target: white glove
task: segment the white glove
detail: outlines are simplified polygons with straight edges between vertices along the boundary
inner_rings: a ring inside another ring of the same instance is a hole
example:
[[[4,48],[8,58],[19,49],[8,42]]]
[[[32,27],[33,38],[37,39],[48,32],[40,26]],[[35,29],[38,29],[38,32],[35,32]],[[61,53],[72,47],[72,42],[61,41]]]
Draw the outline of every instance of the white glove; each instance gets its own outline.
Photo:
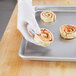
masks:
[[[35,33],[40,34],[40,32],[41,34],[40,29],[36,21],[35,16],[34,10],[32,6],[32,0],[19,0],[18,3],[18,19],[17,23],[18,21],[17,27],[27,41],[29,41],[35,44],[36,44],[34,40],[33,39],[34,32]]]

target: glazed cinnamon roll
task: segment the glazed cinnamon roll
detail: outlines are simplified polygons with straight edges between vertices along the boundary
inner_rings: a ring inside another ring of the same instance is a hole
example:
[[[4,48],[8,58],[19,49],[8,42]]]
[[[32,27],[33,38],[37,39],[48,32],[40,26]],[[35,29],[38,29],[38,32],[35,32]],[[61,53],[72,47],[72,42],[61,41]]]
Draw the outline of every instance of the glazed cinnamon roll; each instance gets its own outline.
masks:
[[[62,37],[66,39],[71,39],[76,37],[76,26],[70,25],[64,25],[60,27],[60,33],[61,37]]]
[[[56,17],[55,13],[46,11],[43,11],[40,15],[41,19],[45,22],[55,22],[56,18]]]
[[[34,40],[40,45],[44,47],[48,46],[49,45],[53,42],[53,36],[51,32],[49,30],[42,28],[41,30],[41,34],[35,34]]]

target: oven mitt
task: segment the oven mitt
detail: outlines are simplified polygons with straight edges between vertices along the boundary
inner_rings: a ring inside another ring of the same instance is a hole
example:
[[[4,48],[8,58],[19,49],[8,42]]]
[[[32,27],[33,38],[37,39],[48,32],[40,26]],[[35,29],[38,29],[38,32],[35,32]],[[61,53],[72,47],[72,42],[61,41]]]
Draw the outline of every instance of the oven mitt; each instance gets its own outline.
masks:
[[[34,38],[34,35],[35,33],[40,34],[40,32],[41,34],[40,29],[37,23],[35,18],[35,14],[34,10],[32,6],[32,0],[18,0],[18,19],[17,23],[18,21],[17,26],[18,30],[20,31],[26,40],[35,44],[36,44],[36,43],[33,38]]]

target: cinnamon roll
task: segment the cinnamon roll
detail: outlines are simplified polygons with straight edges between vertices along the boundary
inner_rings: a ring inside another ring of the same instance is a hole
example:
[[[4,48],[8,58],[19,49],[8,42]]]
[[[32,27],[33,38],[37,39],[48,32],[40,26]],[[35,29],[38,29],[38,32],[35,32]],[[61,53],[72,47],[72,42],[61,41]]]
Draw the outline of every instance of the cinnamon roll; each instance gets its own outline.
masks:
[[[40,15],[41,19],[45,22],[55,22],[56,18],[56,17],[55,13],[46,11],[43,11]]]
[[[41,28],[41,34],[35,34],[34,40],[40,45],[44,47],[48,46],[49,45],[53,42],[53,37],[52,33],[48,30],[43,28]]]
[[[65,38],[66,39],[71,39],[76,37],[76,26],[72,25],[64,25],[60,27],[60,33],[61,37]]]

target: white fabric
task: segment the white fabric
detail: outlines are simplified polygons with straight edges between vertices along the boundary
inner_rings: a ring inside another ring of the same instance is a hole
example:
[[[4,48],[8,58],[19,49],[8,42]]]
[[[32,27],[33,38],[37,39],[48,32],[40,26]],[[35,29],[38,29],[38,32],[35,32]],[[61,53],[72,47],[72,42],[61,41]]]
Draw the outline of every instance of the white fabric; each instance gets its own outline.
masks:
[[[18,0],[18,24],[17,24],[17,27],[24,37],[26,40],[36,44],[35,41],[33,40],[33,37],[32,37],[34,35],[34,33],[40,34],[39,33],[42,33],[40,32],[40,29],[36,21],[36,19],[35,19],[35,13],[34,13],[34,10],[32,6],[32,0]],[[32,36],[31,35],[32,35]]]

